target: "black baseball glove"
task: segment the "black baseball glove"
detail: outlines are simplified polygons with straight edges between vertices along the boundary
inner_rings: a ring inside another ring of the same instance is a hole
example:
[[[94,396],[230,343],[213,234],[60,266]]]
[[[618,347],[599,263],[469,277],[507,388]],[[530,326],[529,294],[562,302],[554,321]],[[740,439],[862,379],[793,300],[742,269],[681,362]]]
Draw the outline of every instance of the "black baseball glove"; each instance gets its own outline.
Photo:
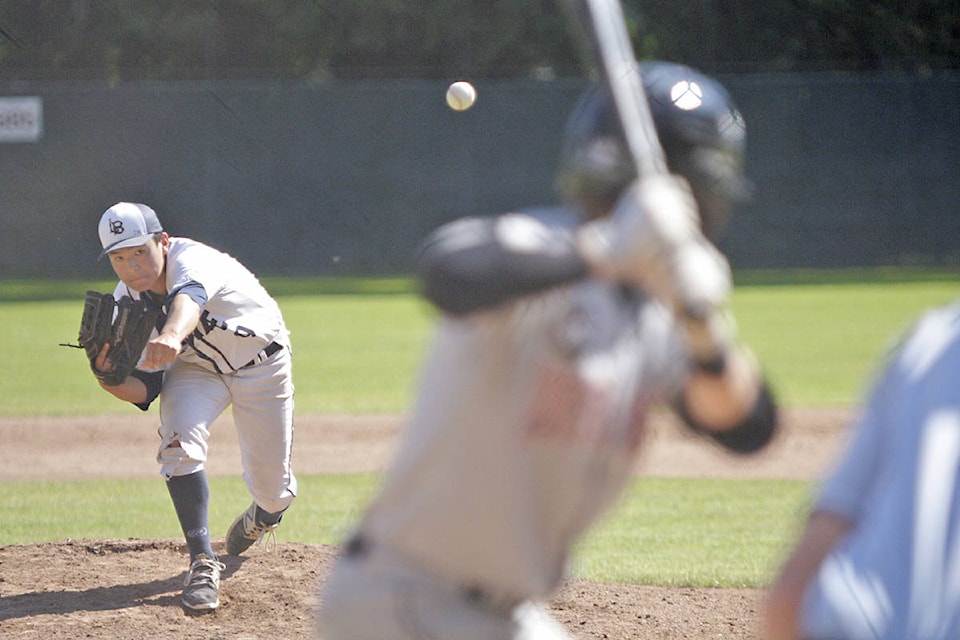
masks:
[[[94,375],[107,386],[119,386],[134,369],[149,338],[161,311],[160,305],[145,296],[138,301],[126,295],[117,300],[110,294],[87,290],[78,338],[78,345],[66,345],[84,348]],[[112,366],[108,371],[97,368],[97,360],[106,344],[110,344],[107,359]]]

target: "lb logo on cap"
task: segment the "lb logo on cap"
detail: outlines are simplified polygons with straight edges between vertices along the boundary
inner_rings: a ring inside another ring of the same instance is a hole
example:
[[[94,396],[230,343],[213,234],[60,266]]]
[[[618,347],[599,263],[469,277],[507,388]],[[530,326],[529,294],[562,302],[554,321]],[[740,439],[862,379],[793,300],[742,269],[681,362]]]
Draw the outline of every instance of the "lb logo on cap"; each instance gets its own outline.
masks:
[[[99,228],[99,235],[102,247],[102,251],[98,259],[103,257],[113,250],[141,246],[150,240],[154,234],[164,231],[154,210],[148,206],[143,204],[126,202],[120,202],[107,209],[101,217]]]

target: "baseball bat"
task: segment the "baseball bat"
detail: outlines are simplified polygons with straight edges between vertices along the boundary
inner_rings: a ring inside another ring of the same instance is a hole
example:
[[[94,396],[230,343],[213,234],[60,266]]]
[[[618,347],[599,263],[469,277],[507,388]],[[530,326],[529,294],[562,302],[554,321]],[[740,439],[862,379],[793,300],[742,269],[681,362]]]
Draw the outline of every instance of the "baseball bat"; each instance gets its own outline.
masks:
[[[638,66],[628,32],[622,6],[619,0],[567,0],[573,17],[583,32],[590,54],[602,80],[608,88],[621,125],[628,151],[640,177],[667,173],[667,168],[664,153],[660,144],[646,97]]]

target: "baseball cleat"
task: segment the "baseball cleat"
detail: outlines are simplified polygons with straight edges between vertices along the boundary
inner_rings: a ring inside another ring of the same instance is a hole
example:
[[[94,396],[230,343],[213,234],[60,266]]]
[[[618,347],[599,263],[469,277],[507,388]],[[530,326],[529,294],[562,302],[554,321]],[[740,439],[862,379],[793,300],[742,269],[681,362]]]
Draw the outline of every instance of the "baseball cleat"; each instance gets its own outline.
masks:
[[[262,539],[264,535],[270,534],[272,536],[279,523],[267,524],[257,519],[257,506],[255,502],[237,518],[228,530],[226,537],[226,550],[229,555],[238,555]]]
[[[226,568],[224,564],[204,554],[200,554],[193,560],[184,582],[185,586],[181,597],[181,601],[184,607],[196,611],[215,610],[219,605],[218,591],[220,579],[220,572]]]

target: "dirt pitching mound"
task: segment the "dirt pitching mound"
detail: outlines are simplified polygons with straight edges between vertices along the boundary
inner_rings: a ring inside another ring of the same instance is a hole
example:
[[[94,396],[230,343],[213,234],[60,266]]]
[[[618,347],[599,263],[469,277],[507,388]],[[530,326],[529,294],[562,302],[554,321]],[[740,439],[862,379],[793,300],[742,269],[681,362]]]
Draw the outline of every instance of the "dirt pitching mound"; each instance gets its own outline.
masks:
[[[256,546],[248,557],[221,556],[226,566],[220,587],[221,608],[211,613],[189,614],[178,604],[185,571],[185,549],[175,541],[115,540],[87,540],[0,547],[0,635],[6,638],[82,639],[99,637],[138,640],[180,639],[185,640],[259,640],[263,638],[319,639],[315,624],[319,589],[337,552],[334,547],[281,542],[271,552]],[[634,639],[639,638],[758,638],[754,626],[761,594],[757,590],[665,588],[569,581],[551,604],[555,616],[578,638]]]
[[[187,553],[180,540],[76,540],[0,547],[0,637],[63,640],[118,638],[130,640],[258,640],[262,638],[320,639],[315,623],[319,591],[338,550],[333,547],[284,541],[280,530],[276,547],[255,546],[243,557],[222,555],[226,567],[220,587],[221,608],[208,614],[187,614],[178,602],[187,566]],[[607,584],[574,580],[567,582],[548,605],[576,639],[718,639],[759,640],[758,618],[764,593],[755,589],[673,588]],[[155,475],[156,416],[0,419],[0,480],[26,479],[65,480],[80,478]],[[843,410],[792,411],[785,415],[783,434],[768,450],[750,460],[728,455],[677,429],[667,421],[654,420],[638,474],[707,477],[781,477],[812,478],[820,474],[835,454],[849,415]],[[293,465],[299,473],[347,472],[381,468],[389,458],[402,422],[401,417],[299,417]],[[213,474],[239,474],[239,455],[229,418],[214,424],[209,472]],[[111,465],[104,465],[102,451],[111,451]]]

